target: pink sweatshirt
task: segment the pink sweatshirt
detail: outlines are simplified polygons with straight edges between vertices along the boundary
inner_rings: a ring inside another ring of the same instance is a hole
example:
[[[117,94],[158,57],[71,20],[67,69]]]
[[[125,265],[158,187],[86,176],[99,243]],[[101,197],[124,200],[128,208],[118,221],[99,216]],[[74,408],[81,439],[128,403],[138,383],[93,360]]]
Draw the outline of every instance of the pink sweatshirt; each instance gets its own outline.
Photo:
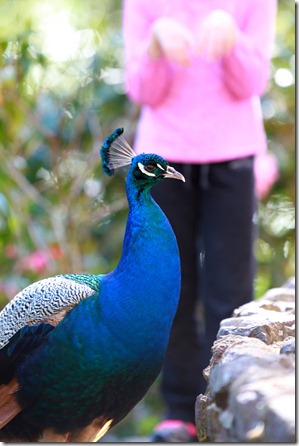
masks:
[[[171,162],[203,163],[223,161],[264,152],[266,151],[266,141],[259,98],[266,89],[269,76],[269,63],[275,32],[276,0],[124,0],[124,31],[126,62],[126,84],[127,92],[131,100],[141,105],[141,115],[138,125],[135,144],[135,152],[157,152]],[[232,14],[239,28],[238,39],[231,53],[218,61],[209,62],[193,54],[191,66],[187,68],[168,62],[165,58],[151,59],[147,51],[152,23],[161,16],[167,16],[178,20],[185,24],[191,32],[195,33],[202,18],[214,9],[222,9]]]

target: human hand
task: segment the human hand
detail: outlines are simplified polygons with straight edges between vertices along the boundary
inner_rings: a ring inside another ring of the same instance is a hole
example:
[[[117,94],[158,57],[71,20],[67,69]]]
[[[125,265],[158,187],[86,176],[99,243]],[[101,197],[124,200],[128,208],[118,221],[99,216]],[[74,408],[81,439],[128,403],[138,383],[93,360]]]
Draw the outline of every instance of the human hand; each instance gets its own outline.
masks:
[[[254,164],[255,188],[255,192],[258,199],[262,199],[266,198],[270,191],[272,187],[279,177],[279,173],[277,161],[275,157],[272,153],[268,152],[267,153],[258,155],[255,157]]]
[[[220,9],[216,9],[207,16],[201,24],[196,40],[195,47],[195,53],[200,56],[205,57],[209,60],[216,60],[228,54],[229,54],[236,42],[238,30],[234,18],[227,12]]]
[[[179,22],[171,18],[166,17],[162,17],[157,19],[152,26],[152,32],[150,44],[148,49],[150,57],[155,58],[159,57],[163,55],[170,61],[175,62],[182,66],[189,66],[191,61],[189,52],[191,47],[193,44],[193,38],[189,30]]]

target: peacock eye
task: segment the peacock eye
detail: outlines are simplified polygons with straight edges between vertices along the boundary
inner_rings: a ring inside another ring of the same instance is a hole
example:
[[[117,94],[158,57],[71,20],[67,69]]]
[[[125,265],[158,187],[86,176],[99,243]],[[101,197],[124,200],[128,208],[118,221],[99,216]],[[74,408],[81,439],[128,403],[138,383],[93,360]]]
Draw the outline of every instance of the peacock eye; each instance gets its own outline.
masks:
[[[152,164],[148,164],[144,166],[146,171],[151,172],[153,172],[156,168],[156,166]]]

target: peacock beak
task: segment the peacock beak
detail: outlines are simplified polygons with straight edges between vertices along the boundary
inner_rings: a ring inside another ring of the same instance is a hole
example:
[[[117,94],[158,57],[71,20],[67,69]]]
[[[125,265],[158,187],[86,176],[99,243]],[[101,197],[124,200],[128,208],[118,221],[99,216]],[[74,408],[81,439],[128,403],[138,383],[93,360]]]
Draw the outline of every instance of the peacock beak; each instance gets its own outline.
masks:
[[[180,180],[184,182],[185,182],[185,178],[180,172],[176,171],[173,167],[169,166],[167,166],[166,173],[163,174],[164,178],[171,178]]]

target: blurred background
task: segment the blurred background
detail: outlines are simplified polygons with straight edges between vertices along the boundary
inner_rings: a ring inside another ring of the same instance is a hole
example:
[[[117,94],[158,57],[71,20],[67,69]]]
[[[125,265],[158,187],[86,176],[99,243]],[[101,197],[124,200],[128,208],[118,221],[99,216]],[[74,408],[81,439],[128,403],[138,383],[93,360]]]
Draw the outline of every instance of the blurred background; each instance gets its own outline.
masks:
[[[103,139],[117,127],[125,127],[125,138],[132,144],[139,109],[127,100],[123,83],[123,59],[121,22],[122,10],[121,0],[51,0],[1,0],[0,5],[0,248],[0,309],[20,290],[33,281],[59,273],[77,272],[100,273],[108,272],[118,264],[127,214],[127,204],[122,173],[110,179],[102,173],[99,152]],[[255,284],[255,298],[262,296],[268,288],[280,286],[295,274],[295,4],[287,0],[278,0],[277,34],[271,67],[271,80],[267,91],[261,100],[269,147],[279,161],[280,177],[268,197],[259,204],[258,223],[259,231],[256,249],[258,268]],[[106,441],[120,441],[132,436],[146,436],[159,420],[162,408],[156,383],[146,397],[120,425],[112,430]]]

